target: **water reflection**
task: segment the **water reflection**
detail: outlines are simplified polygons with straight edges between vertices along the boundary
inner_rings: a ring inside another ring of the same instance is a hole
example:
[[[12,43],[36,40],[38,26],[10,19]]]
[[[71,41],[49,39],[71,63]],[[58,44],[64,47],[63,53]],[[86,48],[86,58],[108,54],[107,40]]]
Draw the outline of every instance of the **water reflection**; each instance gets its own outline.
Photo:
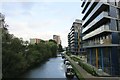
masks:
[[[50,60],[44,63],[45,64],[39,65],[39,66],[34,68],[31,70],[30,70],[21,76],[21,78],[30,78],[28,79],[33,78],[39,78],[40,80],[44,79],[42,80],[46,79],[44,80],[48,79],[49,80],[49,79],[54,80],[58,80],[63,79],[61,80],[69,80],[67,79],[66,79],[65,72],[65,70],[63,60],[61,57],[58,57],[54,58],[48,59]],[[75,78],[73,79],[71,80],[78,80]]]
[[[64,71],[65,72],[64,68],[63,59],[61,57],[58,57],[54,58],[49,59],[49,61],[48,61],[42,65],[40,65],[40,66],[29,71],[25,73],[22,77],[23,78],[66,78],[65,75]]]

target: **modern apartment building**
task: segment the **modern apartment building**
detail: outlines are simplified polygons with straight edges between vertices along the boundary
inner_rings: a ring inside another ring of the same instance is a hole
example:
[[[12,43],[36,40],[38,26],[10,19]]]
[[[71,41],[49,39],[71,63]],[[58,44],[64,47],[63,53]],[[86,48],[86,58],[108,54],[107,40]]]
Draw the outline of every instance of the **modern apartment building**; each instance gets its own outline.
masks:
[[[83,28],[82,31],[83,36],[82,38],[84,42],[83,47],[84,48],[86,49],[87,53],[87,62],[94,66],[95,66],[99,69],[100,68],[104,71],[114,76],[119,75],[120,75],[120,1],[118,0],[114,0],[115,1],[113,2],[109,2],[113,0],[84,0],[81,6],[83,10],[82,9],[82,14],[84,15],[82,19],[83,20],[82,27]],[[96,1],[98,2],[95,2]]]
[[[78,19],[76,19],[75,22],[74,21],[70,30],[70,33],[68,35],[68,49],[69,49],[71,53],[76,54],[78,54],[80,50],[81,47],[80,42],[80,33],[81,29],[82,21]]]
[[[71,44],[70,37],[70,33],[68,33],[68,51],[71,52]]]
[[[54,39],[57,43],[57,45],[61,44],[61,40],[59,35],[53,35],[53,41]]]

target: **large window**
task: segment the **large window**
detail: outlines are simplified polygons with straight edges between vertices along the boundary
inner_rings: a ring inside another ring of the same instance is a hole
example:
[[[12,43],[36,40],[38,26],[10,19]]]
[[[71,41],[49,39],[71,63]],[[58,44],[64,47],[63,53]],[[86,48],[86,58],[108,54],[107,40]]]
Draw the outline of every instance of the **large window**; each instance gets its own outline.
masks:
[[[110,24],[110,30],[118,31],[117,30],[117,23],[115,19],[111,19],[110,22],[109,26]]]
[[[111,49],[109,48],[104,48],[103,50],[103,54],[104,64],[104,68],[105,72],[109,73],[110,75],[111,71],[110,73],[111,67],[111,60],[110,62],[111,58]]]
[[[120,19],[120,9],[118,7],[117,12],[117,18]]]
[[[117,31],[120,31],[120,20],[116,20],[117,27]]]
[[[117,9],[118,13],[118,17],[120,20],[120,9]]]
[[[116,8],[112,6],[110,6],[109,9],[109,13],[110,17],[117,18],[117,8]]]

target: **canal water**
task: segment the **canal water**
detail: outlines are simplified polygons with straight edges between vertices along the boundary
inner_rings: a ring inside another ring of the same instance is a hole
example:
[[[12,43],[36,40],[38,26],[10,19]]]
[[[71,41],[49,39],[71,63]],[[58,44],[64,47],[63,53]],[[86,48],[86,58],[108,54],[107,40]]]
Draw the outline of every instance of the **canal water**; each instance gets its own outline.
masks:
[[[21,78],[64,78],[65,79],[66,78],[65,73],[64,65],[63,61],[65,60],[61,59],[63,58],[59,56],[59,57],[54,58],[50,58],[49,61],[48,61],[41,65],[38,65],[38,67],[36,67],[30,70],[22,75]],[[75,80],[77,80],[76,78]]]

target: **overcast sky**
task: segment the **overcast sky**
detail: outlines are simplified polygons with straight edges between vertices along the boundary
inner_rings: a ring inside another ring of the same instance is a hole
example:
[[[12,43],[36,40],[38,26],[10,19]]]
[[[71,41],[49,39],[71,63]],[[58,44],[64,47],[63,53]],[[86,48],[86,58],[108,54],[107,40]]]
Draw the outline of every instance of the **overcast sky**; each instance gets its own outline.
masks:
[[[0,12],[1,12],[5,15],[6,21],[6,22],[10,27],[8,28],[10,33],[15,35],[16,36],[20,38],[21,37],[25,40],[29,40],[31,38],[39,38],[45,40],[52,39],[54,34],[56,35],[60,35],[60,36],[62,43],[63,47],[68,45],[67,38],[67,36],[70,31],[70,29],[72,25],[73,21],[75,21],[75,19],[80,19],[82,18],[81,11],[81,1],[75,0],[77,1],[73,0],[64,2],[65,1],[58,1],[52,0],[51,2],[46,0],[41,1],[43,2],[38,1],[34,2],[33,1],[29,2],[30,1],[22,2],[18,1],[20,2],[15,1],[11,2],[3,2],[1,5],[0,3],[1,7]]]

